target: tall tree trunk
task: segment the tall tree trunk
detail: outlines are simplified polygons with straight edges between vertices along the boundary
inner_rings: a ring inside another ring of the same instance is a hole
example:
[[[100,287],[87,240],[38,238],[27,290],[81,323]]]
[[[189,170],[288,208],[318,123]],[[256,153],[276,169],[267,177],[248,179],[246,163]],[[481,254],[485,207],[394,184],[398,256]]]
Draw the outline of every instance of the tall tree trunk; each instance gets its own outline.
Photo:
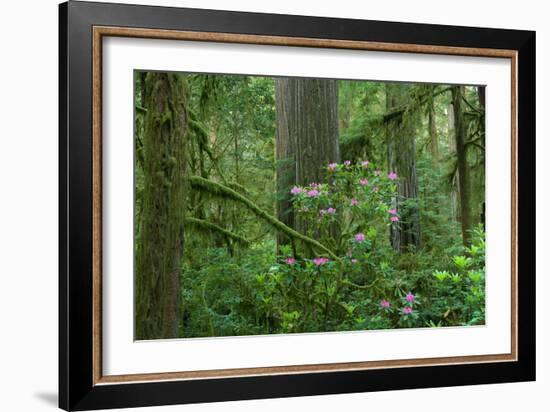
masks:
[[[181,260],[184,244],[183,212],[186,208],[186,189],[184,177],[187,146],[184,135],[187,124],[184,98],[185,94],[185,85],[182,77],[176,74],[158,73],[148,73],[146,80],[147,113],[145,118],[144,147],[144,183],[143,206],[141,216],[140,236],[137,240],[136,257],[136,339],[174,338],[178,336],[180,313],[180,284]]]
[[[280,220],[289,226],[306,233],[308,228],[296,219],[292,212],[289,192],[293,185],[302,185],[314,182],[320,182],[325,178],[326,164],[340,161],[339,146],[337,82],[333,80],[289,78],[277,78],[276,84],[277,137],[276,142],[277,180],[277,215]],[[285,243],[285,239],[278,237],[278,244]]]
[[[485,123],[486,115],[485,117],[486,105],[486,91],[485,86],[478,86],[477,88],[479,104],[481,111],[482,111],[480,123],[481,131],[481,141],[484,148],[486,147],[485,132]],[[485,213],[485,202],[484,198],[481,205],[481,209],[480,220],[482,225],[485,231],[485,222],[486,218]],[[485,191],[484,176],[485,178],[485,153],[483,153],[483,159],[482,168],[483,172],[482,176],[483,182],[481,186],[482,193],[486,192]]]
[[[470,192],[471,189],[469,167],[467,161],[466,135],[467,133],[463,110],[463,106],[464,86],[453,86],[452,91],[454,117],[457,165],[459,181],[460,206],[461,216],[461,223],[463,239],[463,244],[470,245],[470,232],[472,225],[471,199]]]
[[[430,149],[433,160],[435,164],[438,164],[440,155],[439,150],[439,141],[437,132],[436,121],[435,106],[433,92],[433,87],[429,86],[430,94],[431,94],[428,101],[428,125],[430,141]]]
[[[418,208],[410,203],[416,201],[418,188],[415,159],[415,129],[413,115],[406,109],[403,114],[389,118],[386,124],[386,134],[388,154],[388,169],[397,173],[399,178],[398,191],[398,197],[395,205],[401,216],[399,224],[390,226],[390,241],[395,250],[404,250],[411,246],[418,248],[421,246],[421,238],[420,221]],[[386,83],[386,100],[387,112],[392,112],[399,108],[410,105],[410,85],[394,83]]]

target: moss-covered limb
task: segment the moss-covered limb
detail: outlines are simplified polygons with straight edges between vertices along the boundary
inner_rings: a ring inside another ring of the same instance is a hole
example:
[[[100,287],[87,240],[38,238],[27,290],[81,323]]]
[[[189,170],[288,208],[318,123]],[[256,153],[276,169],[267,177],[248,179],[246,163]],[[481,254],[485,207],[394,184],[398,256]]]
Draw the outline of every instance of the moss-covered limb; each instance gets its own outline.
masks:
[[[413,110],[423,106],[427,103],[429,99],[432,99],[439,95],[452,90],[452,87],[446,87],[433,92],[434,93],[430,95],[424,94],[415,96],[415,98],[411,104],[403,105],[393,108],[385,113],[383,116],[383,121],[386,122],[396,117],[402,116],[407,110]]]
[[[345,285],[360,289],[370,289],[374,287],[378,282],[380,278],[375,279],[372,283],[365,285],[360,285],[353,282],[347,279],[345,279],[341,282]]]
[[[250,243],[249,240],[235,233],[225,229],[220,226],[208,221],[191,217],[187,217],[184,221],[185,226],[191,226],[199,229],[205,231],[212,233],[216,233],[226,238],[228,238],[236,242],[244,245],[248,245]]]
[[[263,219],[278,231],[283,233],[292,239],[296,239],[316,249],[324,252],[332,258],[338,261],[340,260],[336,254],[328,248],[319,242],[292,229],[262,209],[249,199],[232,189],[216,182],[196,176],[192,176],[189,180],[192,188],[208,191],[211,195],[233,200],[244,205],[257,216]]]

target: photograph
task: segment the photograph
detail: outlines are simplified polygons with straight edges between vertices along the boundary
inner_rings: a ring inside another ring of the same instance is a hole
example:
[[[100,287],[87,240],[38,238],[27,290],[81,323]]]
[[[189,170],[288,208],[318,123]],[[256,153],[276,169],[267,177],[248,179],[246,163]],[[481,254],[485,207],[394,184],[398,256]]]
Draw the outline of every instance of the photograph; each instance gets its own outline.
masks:
[[[485,86],[472,84],[438,84],[339,79],[135,70],[134,75],[134,340],[365,331],[416,328],[476,327],[485,325]]]

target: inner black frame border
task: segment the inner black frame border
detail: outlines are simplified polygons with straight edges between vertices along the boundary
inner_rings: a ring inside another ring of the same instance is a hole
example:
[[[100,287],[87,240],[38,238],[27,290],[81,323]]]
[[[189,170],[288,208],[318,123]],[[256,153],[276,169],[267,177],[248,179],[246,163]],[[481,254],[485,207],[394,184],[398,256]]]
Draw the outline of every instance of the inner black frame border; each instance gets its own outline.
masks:
[[[70,1],[59,6],[59,406],[66,410],[83,410],[314,395],[526,381],[535,380],[535,63],[535,31],[480,28],[267,14]],[[518,189],[517,193],[518,267],[518,360],[514,362],[395,368],[340,372],[307,373],[178,381],[93,385],[92,266],[92,26],[109,26],[329,39],[513,50],[518,52],[517,61]]]

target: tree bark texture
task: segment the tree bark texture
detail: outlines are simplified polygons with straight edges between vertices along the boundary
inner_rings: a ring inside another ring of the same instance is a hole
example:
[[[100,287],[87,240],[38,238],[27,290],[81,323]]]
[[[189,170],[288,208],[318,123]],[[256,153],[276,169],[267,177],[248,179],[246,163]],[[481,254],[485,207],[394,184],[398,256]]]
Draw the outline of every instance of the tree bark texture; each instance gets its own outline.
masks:
[[[415,131],[413,114],[406,110],[400,116],[392,116],[386,123],[386,134],[388,153],[388,169],[397,173],[399,179],[398,188],[398,195],[395,205],[401,217],[399,224],[393,224],[390,228],[390,241],[394,250],[406,250],[410,245],[418,249],[421,245],[421,236],[419,212],[417,206],[413,204],[417,198],[418,185],[415,158]],[[388,83],[386,87],[386,106],[387,112],[393,112],[396,108],[410,105],[410,90],[412,86],[406,84]]]
[[[180,75],[163,73],[148,73],[146,79],[146,96],[147,110],[143,143],[144,161],[144,189],[139,238],[135,259],[136,269],[136,339],[177,338],[180,318],[180,277],[184,240],[183,212],[186,208],[186,184],[184,178],[187,148],[185,137],[187,122],[185,106],[185,83]]]
[[[333,80],[290,78],[277,78],[276,83],[276,101],[277,123],[276,153],[277,169],[277,216],[279,220],[305,234],[308,229],[303,222],[299,222],[293,214],[290,193],[290,189],[295,185],[303,185],[315,182],[322,182],[325,177],[326,167],[330,162],[340,162],[339,145],[337,82]],[[285,243],[285,239],[279,235],[278,244]]]
[[[461,223],[463,242],[466,246],[470,244],[470,231],[472,227],[471,194],[470,173],[467,158],[467,147],[466,149],[467,132],[463,109],[464,86],[453,86],[452,91],[455,132],[456,151],[460,201]]]

